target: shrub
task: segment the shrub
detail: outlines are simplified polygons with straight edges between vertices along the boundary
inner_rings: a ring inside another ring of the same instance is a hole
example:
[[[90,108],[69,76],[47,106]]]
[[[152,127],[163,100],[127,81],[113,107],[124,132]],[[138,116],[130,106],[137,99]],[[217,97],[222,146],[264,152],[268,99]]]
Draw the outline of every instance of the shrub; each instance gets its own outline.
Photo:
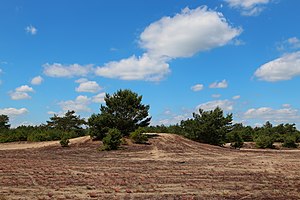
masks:
[[[286,136],[284,139],[284,141],[282,145],[283,147],[292,148],[297,148],[298,146],[298,144],[296,142],[296,138],[292,136]]]
[[[121,133],[118,129],[109,129],[108,134],[104,137],[102,141],[103,141],[103,146],[102,150],[108,150],[106,151],[113,150],[117,150],[121,143],[122,134]]]
[[[130,134],[130,139],[135,143],[141,144],[145,144],[148,140],[148,139],[147,135],[143,134],[145,132],[144,129],[140,127]]]
[[[265,149],[266,148],[274,148],[273,142],[274,144],[274,140],[271,136],[265,135],[259,135],[255,140],[256,143],[256,147]]]
[[[229,142],[231,143],[230,146],[236,148],[241,148],[243,146],[244,142],[242,137],[238,131],[233,131],[228,134],[227,135]]]
[[[68,138],[67,137],[63,137],[60,141],[61,146],[64,147],[68,147],[69,146],[69,142],[70,142]]]

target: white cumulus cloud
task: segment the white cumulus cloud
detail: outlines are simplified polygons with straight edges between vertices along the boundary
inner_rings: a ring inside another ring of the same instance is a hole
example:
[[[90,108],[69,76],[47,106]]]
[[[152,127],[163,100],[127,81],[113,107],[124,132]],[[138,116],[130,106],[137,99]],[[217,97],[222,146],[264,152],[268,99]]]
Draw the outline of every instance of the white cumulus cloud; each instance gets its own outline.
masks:
[[[84,81],[83,79],[80,79],[76,81],[81,83],[79,85],[76,89],[77,92],[85,92],[96,93],[102,89],[98,84],[98,83],[94,81],[90,81],[86,80]]]
[[[105,101],[104,102],[104,98],[106,94],[107,93],[102,92],[104,93],[99,93],[99,94],[92,97],[92,102],[97,103],[104,103]]]
[[[141,56],[134,56],[117,61],[107,62],[104,66],[98,67],[95,71],[96,75],[112,78],[116,78],[126,80],[139,80],[158,81],[164,78],[170,71],[168,62],[176,58],[190,57],[200,52],[223,46],[229,43],[242,32],[241,28],[235,28],[230,25],[222,14],[212,10],[208,10],[206,6],[193,9],[185,8],[179,13],[172,17],[168,16],[164,17],[159,20],[152,23],[141,33],[139,40],[140,45],[146,52]]]
[[[209,10],[205,7],[199,7],[195,9],[191,9],[187,8],[183,9],[181,13],[177,14],[173,17],[164,17],[148,26],[140,36],[140,43],[142,48],[146,49],[150,55],[165,56],[173,58],[184,57],[190,57],[199,52],[222,46],[226,44],[241,33],[241,28],[234,28],[228,24],[226,20],[222,14],[213,10]]]
[[[43,78],[41,76],[37,76],[35,77],[31,80],[31,84],[34,85],[39,85],[43,82]]]
[[[111,78],[116,78],[124,80],[139,80],[158,81],[165,77],[170,71],[169,66],[170,65],[166,63],[166,59],[158,58],[152,59],[149,55],[145,53],[142,57],[137,57],[134,55],[128,58],[117,61],[113,61],[105,64],[104,66],[96,68],[95,73],[96,75]]]
[[[208,87],[213,88],[227,88],[228,86],[228,82],[226,80],[222,80],[224,81],[218,82],[217,81],[209,85],[211,86]]]
[[[271,0],[225,0],[229,5],[231,7],[240,10],[241,14],[245,16],[256,16],[260,14],[264,9],[264,6],[271,2]]]
[[[300,76],[300,51],[295,52],[286,54],[281,57],[267,63],[263,65],[256,70],[254,75],[259,79],[262,80],[272,82],[287,80],[289,80],[296,76]]]
[[[87,65],[83,66],[78,64],[64,65],[59,63],[55,63],[51,64],[47,63],[43,65],[44,69],[44,74],[51,77],[69,77],[82,76],[86,76],[93,71],[93,65]]]
[[[2,108],[4,109],[0,109],[0,114],[2,115],[6,115],[10,117],[14,117],[25,114],[29,112],[26,108],[22,108],[18,109],[14,108]]]
[[[9,94],[12,100],[16,100],[31,99],[31,96],[27,93],[32,92],[34,92],[33,88],[28,86],[29,85],[23,85],[17,88],[13,91],[9,92]]]
[[[77,112],[89,112],[92,110],[88,107],[91,102],[91,99],[86,96],[80,95],[81,96],[77,96],[75,100],[72,100],[62,101],[57,104],[62,108],[62,110],[65,112],[69,110],[73,110]]]
[[[298,110],[291,107],[285,107],[279,109],[275,109],[268,107],[252,108],[248,110],[244,113],[244,118],[249,119],[254,119],[258,120],[271,121],[279,123],[288,123],[299,122],[300,120],[300,115]]]
[[[204,86],[203,84],[197,84],[193,86],[192,85],[191,90],[192,90],[196,92],[196,91],[200,91],[203,90]]]
[[[232,111],[233,109],[233,104],[234,104],[233,102],[226,99],[224,100],[219,100],[211,101],[201,104],[197,106],[197,110],[201,109],[200,108],[204,110],[213,110],[217,107],[220,107],[222,110],[227,111]]]
[[[26,27],[25,30],[26,32],[32,35],[36,35],[38,30],[37,29],[37,28],[31,25],[30,25]]]

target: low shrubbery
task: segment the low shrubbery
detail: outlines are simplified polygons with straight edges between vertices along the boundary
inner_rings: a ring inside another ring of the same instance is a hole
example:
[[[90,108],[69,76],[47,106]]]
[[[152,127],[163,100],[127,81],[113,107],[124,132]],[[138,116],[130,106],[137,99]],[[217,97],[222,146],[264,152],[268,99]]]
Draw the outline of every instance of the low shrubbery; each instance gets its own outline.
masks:
[[[296,142],[296,137],[292,136],[287,136],[287,138],[286,136],[282,145],[283,147],[292,148],[297,148],[299,146]]]
[[[141,128],[139,128],[130,134],[130,139],[135,143],[141,144],[145,144],[148,140],[148,139],[147,135],[143,134],[145,133],[145,130],[144,129],[140,127]]]
[[[106,151],[113,150],[117,150],[119,147],[121,143],[122,136],[121,132],[117,129],[109,129],[108,133],[107,134],[103,139],[102,142],[103,142],[103,146],[101,150],[108,150]]]

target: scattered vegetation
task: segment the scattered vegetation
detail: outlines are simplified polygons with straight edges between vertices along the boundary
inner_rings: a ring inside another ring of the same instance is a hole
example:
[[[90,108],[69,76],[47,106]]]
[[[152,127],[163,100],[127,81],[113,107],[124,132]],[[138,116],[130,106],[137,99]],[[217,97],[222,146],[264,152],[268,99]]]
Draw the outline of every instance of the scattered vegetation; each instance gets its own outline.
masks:
[[[148,139],[147,135],[143,134],[145,133],[145,130],[144,129],[140,127],[141,128],[139,128],[130,134],[130,139],[135,143],[141,144],[145,144],[148,140]]]

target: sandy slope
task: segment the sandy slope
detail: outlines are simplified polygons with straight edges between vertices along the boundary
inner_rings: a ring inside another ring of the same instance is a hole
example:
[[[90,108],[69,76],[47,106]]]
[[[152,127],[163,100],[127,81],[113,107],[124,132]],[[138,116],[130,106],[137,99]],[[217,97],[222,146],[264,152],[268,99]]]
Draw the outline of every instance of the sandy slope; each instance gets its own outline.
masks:
[[[50,146],[58,146],[60,145],[59,141],[48,141],[44,142],[22,142],[4,143],[0,143],[0,150],[16,150],[23,149],[38,148]],[[88,136],[85,136],[81,137],[70,139],[70,144],[82,143],[90,139],[90,137]]]

